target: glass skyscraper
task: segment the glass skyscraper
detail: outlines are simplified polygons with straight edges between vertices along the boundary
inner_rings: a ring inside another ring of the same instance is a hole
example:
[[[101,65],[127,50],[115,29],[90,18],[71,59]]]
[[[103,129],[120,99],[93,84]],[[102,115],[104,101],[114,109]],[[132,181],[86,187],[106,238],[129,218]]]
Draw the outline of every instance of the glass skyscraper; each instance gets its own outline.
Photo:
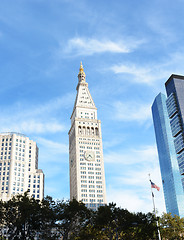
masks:
[[[171,75],[165,84],[166,89],[167,97],[161,93],[156,97],[152,106],[152,112],[155,131],[160,166],[166,206],[167,212],[171,212],[172,215],[176,214],[181,217],[184,217],[184,76],[176,75]]]

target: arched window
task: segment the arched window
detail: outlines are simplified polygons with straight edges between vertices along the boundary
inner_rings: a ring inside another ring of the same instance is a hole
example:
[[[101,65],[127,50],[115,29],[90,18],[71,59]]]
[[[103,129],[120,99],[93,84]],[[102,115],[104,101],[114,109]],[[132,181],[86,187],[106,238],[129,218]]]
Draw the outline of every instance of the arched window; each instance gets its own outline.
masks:
[[[99,134],[97,126],[95,129],[95,133],[98,137]]]
[[[86,132],[86,128],[87,127],[83,126],[83,133],[85,136]]]
[[[80,125],[78,128],[78,134],[82,134],[82,130]]]
[[[87,135],[90,135],[90,129],[91,128],[87,127]]]
[[[92,126],[91,131],[92,135],[94,135],[94,128]]]

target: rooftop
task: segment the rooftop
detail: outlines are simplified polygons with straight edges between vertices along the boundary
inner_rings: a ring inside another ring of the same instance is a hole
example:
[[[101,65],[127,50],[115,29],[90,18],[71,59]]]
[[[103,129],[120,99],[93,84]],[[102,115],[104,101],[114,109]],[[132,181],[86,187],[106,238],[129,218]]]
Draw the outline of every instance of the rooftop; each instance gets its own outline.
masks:
[[[172,79],[175,79],[173,78],[184,80],[184,76],[180,75],[172,74],[169,78],[165,83],[165,87]]]
[[[11,135],[15,134],[22,137],[28,137],[25,135],[20,133],[14,132],[4,132],[0,133],[0,135]]]

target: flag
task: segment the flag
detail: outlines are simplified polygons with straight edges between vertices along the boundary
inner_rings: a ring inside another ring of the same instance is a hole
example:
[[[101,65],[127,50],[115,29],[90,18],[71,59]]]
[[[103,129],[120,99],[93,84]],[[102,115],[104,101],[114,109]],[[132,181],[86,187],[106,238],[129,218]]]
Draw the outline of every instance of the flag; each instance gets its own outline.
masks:
[[[151,184],[151,188],[156,188],[159,192],[160,188],[161,187],[159,187],[154,183],[150,180]]]

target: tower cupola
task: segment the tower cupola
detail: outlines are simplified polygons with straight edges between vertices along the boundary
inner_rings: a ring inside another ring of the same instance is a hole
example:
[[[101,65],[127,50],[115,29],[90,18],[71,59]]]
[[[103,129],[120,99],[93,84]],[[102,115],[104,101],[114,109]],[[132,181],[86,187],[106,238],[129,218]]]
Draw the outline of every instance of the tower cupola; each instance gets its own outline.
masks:
[[[78,81],[79,83],[83,83],[86,82],[86,75],[83,68],[82,62],[81,62],[78,76]]]

